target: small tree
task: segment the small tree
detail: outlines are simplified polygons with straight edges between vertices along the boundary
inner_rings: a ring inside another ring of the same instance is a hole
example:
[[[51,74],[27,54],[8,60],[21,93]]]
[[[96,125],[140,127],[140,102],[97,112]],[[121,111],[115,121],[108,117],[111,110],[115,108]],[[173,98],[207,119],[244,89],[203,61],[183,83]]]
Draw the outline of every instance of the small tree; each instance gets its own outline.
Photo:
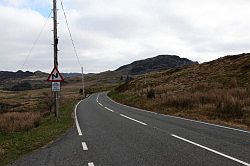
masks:
[[[83,95],[83,89],[81,89],[83,88],[79,89],[79,94],[82,95]]]
[[[18,83],[18,84],[11,87],[11,91],[20,91],[31,90],[32,89],[32,85],[28,82],[21,82],[23,83]]]

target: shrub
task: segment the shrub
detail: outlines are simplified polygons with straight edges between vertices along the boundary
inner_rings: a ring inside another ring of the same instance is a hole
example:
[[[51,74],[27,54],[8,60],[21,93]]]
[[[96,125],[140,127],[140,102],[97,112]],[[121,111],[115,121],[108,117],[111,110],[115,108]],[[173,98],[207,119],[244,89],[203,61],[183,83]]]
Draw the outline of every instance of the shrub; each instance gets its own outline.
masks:
[[[147,93],[147,98],[150,99],[155,98],[155,93],[154,89],[150,89]]]
[[[223,99],[223,100],[216,103],[216,109],[217,113],[220,118],[231,119],[233,119],[238,118],[236,119],[242,118],[243,114],[244,114],[243,105],[240,100],[231,96],[227,96],[227,97]]]
[[[83,95],[83,89],[81,87],[79,90],[79,94],[82,95]]]
[[[39,126],[40,122],[40,113],[38,112],[7,112],[9,113],[5,113],[1,114],[0,119],[0,131],[5,132],[16,132],[28,130],[28,129]]]
[[[10,88],[11,91],[18,91],[31,90],[32,88],[31,84],[28,82],[22,82],[24,83],[19,83],[16,85],[15,85]]]

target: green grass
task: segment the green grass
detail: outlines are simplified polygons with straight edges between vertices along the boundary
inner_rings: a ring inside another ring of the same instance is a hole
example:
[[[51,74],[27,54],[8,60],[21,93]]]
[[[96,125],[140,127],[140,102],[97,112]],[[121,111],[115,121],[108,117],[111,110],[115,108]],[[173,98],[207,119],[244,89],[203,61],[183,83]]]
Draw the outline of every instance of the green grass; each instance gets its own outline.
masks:
[[[127,93],[120,93],[114,90],[108,93],[108,96],[115,101],[116,101],[123,104],[135,107],[138,107],[143,106],[140,108],[145,109],[145,108],[141,102],[144,102],[139,96],[133,93],[125,92]]]
[[[108,96],[113,99],[117,101],[121,101],[119,102],[126,101],[131,102],[137,99],[137,96],[133,95],[129,93],[119,93],[115,91],[112,91],[108,93]]]
[[[30,130],[25,132],[9,133],[0,133],[0,165],[3,165],[8,163],[16,159],[21,155],[26,154],[32,151],[45,145],[51,141],[57,138],[66,132],[73,125],[74,121],[72,117],[71,117],[73,109],[74,106],[76,102],[74,101],[69,101],[61,105],[60,112],[60,117],[58,121],[52,116],[48,117],[42,121],[41,125],[39,127],[31,129]]]

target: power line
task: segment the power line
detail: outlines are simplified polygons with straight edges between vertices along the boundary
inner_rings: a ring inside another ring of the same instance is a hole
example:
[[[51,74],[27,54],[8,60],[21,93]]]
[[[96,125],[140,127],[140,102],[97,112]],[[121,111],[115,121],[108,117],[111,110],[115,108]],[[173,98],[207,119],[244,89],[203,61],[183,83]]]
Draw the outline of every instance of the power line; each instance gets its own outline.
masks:
[[[78,61],[78,63],[80,66],[81,68],[82,66],[79,59],[76,49],[72,35],[71,31],[69,27],[69,24],[67,19],[66,12],[65,12],[62,0],[60,0],[62,9],[63,11],[65,20],[67,27],[70,37],[72,45],[73,45],[74,51]]]
[[[30,56],[37,43],[41,36],[47,24],[50,17],[51,17],[52,11],[53,10],[51,10],[47,18],[46,17],[46,21],[45,21],[43,26],[36,39],[33,43],[31,49],[30,48],[29,52],[26,57],[23,64],[22,63],[21,69],[23,69],[24,65],[27,63],[28,59]]]

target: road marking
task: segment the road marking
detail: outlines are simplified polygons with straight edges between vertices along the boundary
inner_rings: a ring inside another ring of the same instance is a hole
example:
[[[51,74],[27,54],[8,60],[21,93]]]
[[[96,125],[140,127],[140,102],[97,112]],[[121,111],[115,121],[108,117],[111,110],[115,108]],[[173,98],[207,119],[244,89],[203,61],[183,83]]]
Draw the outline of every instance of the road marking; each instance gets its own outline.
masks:
[[[206,150],[214,153],[229,159],[244,165],[246,166],[250,166],[250,164],[235,158],[219,152],[215,150],[209,148],[199,144],[186,139],[173,134],[170,135],[176,138],[189,143],[204,149]]]
[[[142,122],[129,117],[122,114],[119,114],[122,116],[126,118],[141,124],[146,126],[147,124]]]
[[[88,163],[88,166],[94,166],[94,164],[95,163],[92,162]]]
[[[115,112],[113,110],[108,108],[109,107],[103,107],[106,109],[112,112]]]
[[[82,134],[78,121],[77,117],[76,112],[78,106],[81,102],[80,100],[75,107],[75,112],[74,110],[75,116],[75,122],[79,136],[82,136]]]
[[[96,101],[99,103],[99,95],[98,93]]]
[[[82,147],[84,151],[87,151],[88,150],[87,146],[85,142],[82,142]]]
[[[103,106],[102,104],[98,102],[100,106],[104,107]]]
[[[158,115],[163,116],[174,118],[188,121],[199,123],[212,126],[226,129],[237,131],[246,133],[250,134],[250,132],[245,130],[238,129],[230,127],[223,126],[209,123],[196,120],[188,119],[175,116],[167,115],[154,112],[150,111],[144,110],[137,108],[125,105],[117,102],[113,100],[109,97],[106,95],[107,98],[111,101],[117,104],[125,107],[130,108],[141,111],[149,113]]]
[[[195,120],[183,118],[169,115],[159,114],[160,115],[173,118],[184,120],[194,122],[203,124],[212,126],[217,127],[223,128],[226,129],[238,131],[250,134],[250,132],[248,131],[243,130],[229,127],[218,125],[205,122]]]

